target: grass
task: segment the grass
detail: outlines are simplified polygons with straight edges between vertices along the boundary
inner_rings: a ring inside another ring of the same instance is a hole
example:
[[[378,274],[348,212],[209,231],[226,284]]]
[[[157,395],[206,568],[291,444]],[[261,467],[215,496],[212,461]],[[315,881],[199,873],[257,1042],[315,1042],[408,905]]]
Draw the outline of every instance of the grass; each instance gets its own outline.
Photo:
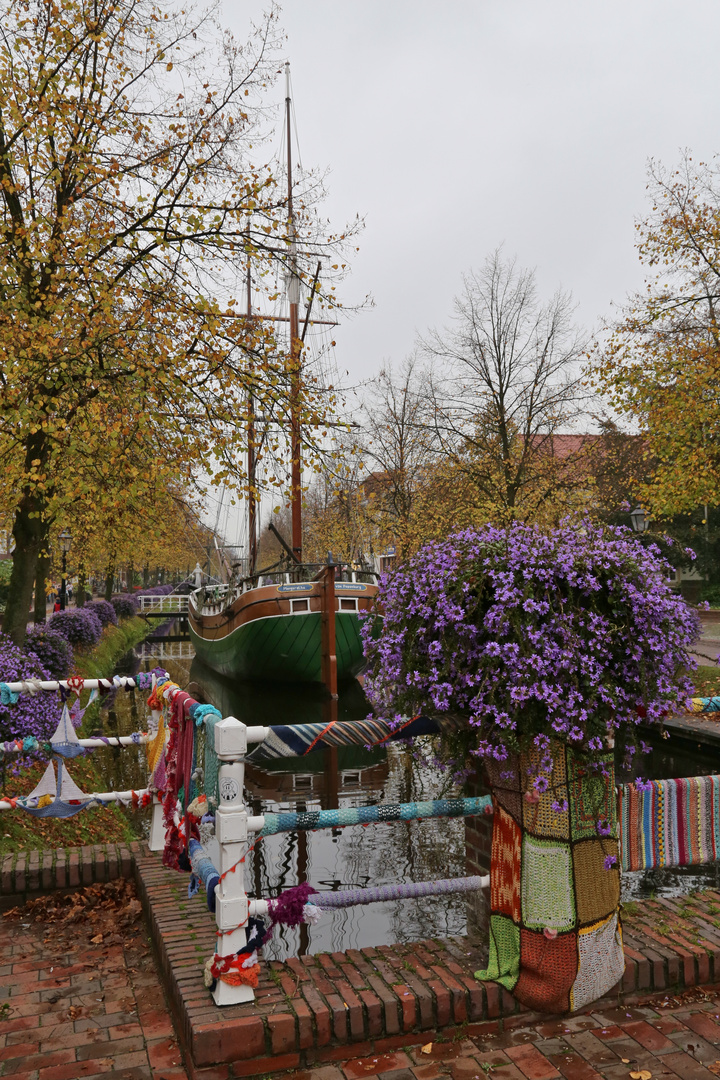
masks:
[[[100,642],[91,649],[78,648],[75,652],[75,673],[85,678],[105,678],[112,675],[114,666],[123,654],[144,639],[150,632],[147,621],[137,616],[121,621],[118,626],[108,625],[104,630]]]
[[[129,649],[143,640],[149,633],[147,621],[136,616],[120,622],[118,626],[111,625],[104,628],[100,642],[92,649],[77,649],[75,653],[74,674],[87,678],[106,678],[113,675],[116,663]],[[86,710],[81,728],[81,736],[86,736],[94,730],[98,724],[100,712],[99,702],[96,701]]]
[[[720,668],[716,667],[707,667],[703,666],[698,668],[695,672],[691,673],[690,677],[694,684],[695,688],[695,696],[702,697],[707,697],[720,696]]]
[[[0,819],[0,856],[15,851],[79,846],[103,843],[116,843],[136,839],[138,835],[126,813],[115,803],[108,807],[87,810],[67,819],[37,818],[20,810],[5,812]],[[86,678],[111,677],[116,663],[129,649],[148,635],[147,621],[136,616],[122,621],[121,625],[105,627],[100,643],[91,650],[76,649],[74,673]],[[90,792],[105,789],[91,757],[79,757],[70,762],[68,771],[81,790]],[[28,794],[38,782],[47,764],[40,762],[17,777],[8,775],[3,778],[3,791],[14,796]],[[99,709],[96,703],[86,710],[81,731],[92,731],[98,723]]]
[[[136,839],[137,836],[124,812],[115,803],[112,807],[82,811],[74,817],[64,819],[48,818],[37,818],[20,810],[3,812],[0,822],[0,855],[16,851],[88,845],[102,843],[114,843]],[[82,791],[97,791],[98,777],[91,758],[76,758],[71,762],[69,772]],[[16,778],[7,777],[4,790],[16,795],[28,794],[39,780],[46,767],[46,762],[40,762]]]

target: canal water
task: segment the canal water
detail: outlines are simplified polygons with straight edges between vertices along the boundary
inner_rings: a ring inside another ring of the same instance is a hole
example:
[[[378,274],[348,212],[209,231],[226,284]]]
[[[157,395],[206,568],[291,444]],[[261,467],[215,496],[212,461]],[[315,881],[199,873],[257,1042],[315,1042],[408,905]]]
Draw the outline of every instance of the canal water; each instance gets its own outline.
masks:
[[[253,896],[271,897],[303,880],[320,891],[462,876],[466,873],[464,824],[461,819],[417,822],[392,822],[364,827],[281,834],[261,839],[245,861],[246,891]],[[436,798],[459,793],[444,775],[419,764],[407,744],[390,744],[386,748],[340,747],[332,757],[326,750],[301,759],[283,759],[246,767],[246,799],[253,813],[300,811]],[[162,665],[176,682],[199,699],[213,704],[225,715],[233,715],[248,725],[321,722],[326,714],[323,694],[306,688],[264,687],[235,683],[214,673],[194,658],[190,643],[177,624],[151,637],[124,658],[121,672],[130,674]],[[277,931],[264,951],[268,959],[466,933],[468,905],[463,895],[397,901],[354,907],[324,915],[318,925]],[[649,754],[638,760],[632,773],[618,773],[621,782],[638,776],[661,778],[701,775],[720,770],[720,757],[658,738]],[[655,895],[676,895],[702,887],[720,887],[719,865],[623,874],[623,898],[628,900]],[[110,748],[94,755],[109,789],[141,788],[147,782],[144,755]],[[147,727],[146,694],[133,691],[119,693],[103,718],[104,734],[126,734]],[[360,685],[356,683],[339,694],[339,719],[361,719],[369,710]],[[483,916],[472,928],[483,932]],[[147,830],[146,812],[137,821]]]

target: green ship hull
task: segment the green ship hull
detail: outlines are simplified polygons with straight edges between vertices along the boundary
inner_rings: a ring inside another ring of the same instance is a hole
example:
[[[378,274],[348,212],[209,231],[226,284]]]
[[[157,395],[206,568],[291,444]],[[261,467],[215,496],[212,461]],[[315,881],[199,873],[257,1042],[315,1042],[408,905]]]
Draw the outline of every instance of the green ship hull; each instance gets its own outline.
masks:
[[[222,638],[210,639],[198,636],[190,622],[190,635],[198,658],[214,670],[224,675],[245,680],[322,683],[321,658],[321,614],[317,611],[305,614],[278,615],[255,619],[240,626]],[[360,632],[360,619],[356,613],[337,611],[335,617],[337,672],[338,680],[352,679],[361,672],[365,663]]]

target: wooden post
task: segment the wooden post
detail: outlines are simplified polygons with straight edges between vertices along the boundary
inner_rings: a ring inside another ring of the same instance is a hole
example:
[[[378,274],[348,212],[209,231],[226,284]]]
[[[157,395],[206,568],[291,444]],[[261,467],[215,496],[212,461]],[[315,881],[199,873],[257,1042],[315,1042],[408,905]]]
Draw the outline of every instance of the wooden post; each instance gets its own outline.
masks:
[[[335,621],[335,567],[331,564],[324,568],[322,582],[323,592],[321,636],[322,680],[331,698],[337,699],[337,667]]]

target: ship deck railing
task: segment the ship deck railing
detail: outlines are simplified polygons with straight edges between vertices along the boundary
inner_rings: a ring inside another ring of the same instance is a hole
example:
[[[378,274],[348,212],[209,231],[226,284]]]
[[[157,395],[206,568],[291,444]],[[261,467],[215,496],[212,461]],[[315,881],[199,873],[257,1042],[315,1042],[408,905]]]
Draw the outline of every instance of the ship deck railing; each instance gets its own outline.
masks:
[[[238,597],[262,587],[316,582],[319,574],[328,564],[302,564],[290,570],[262,572],[244,578],[235,584],[205,585],[193,591],[192,595],[195,609],[205,616],[211,616],[223,613]],[[338,563],[339,574],[335,582],[346,584],[376,584],[379,576],[375,571],[367,568],[354,569],[341,567]]]

